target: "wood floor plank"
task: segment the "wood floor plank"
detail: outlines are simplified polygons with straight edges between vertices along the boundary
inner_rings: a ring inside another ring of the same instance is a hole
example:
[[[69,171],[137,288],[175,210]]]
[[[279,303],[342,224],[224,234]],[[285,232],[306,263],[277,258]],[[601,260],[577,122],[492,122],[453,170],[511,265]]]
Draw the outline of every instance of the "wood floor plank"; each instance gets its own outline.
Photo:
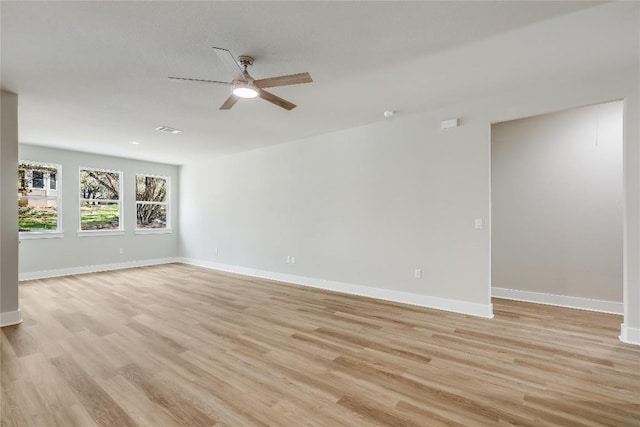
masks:
[[[62,409],[54,414],[56,425],[68,427],[98,427],[98,426],[91,417],[82,404],[78,403],[73,405],[70,407]]]
[[[50,360],[56,368],[69,386],[74,391],[84,407],[98,425],[106,427],[127,427],[136,425],[130,416],[118,405],[113,400],[87,373],[82,370],[70,356],[61,356]]]
[[[617,340],[621,316],[494,299],[494,319],[485,319],[315,289],[177,264],[166,265],[22,282],[19,287],[24,323],[2,329],[0,336],[0,423],[1,427],[106,426],[207,426],[312,426],[316,427],[422,426],[604,426],[627,427],[640,425],[640,348]]]
[[[130,364],[120,369],[121,375],[128,381],[141,390],[148,399],[159,407],[179,425],[190,426],[211,426],[215,425],[216,421],[201,411],[190,402],[185,400],[185,395],[182,393],[177,393],[165,387],[150,374],[140,367],[134,364]]]
[[[176,422],[163,411],[155,403],[148,399],[144,393],[140,393],[138,389],[130,382],[120,375],[109,378],[96,380],[101,386],[114,400],[124,411],[128,413],[139,426],[152,427],[160,426],[173,427],[177,427],[181,425]]]
[[[3,380],[1,383],[0,398],[0,426],[24,426],[28,425],[27,421],[23,413],[22,407],[24,404],[21,398],[16,396],[14,388],[14,382],[10,380]]]

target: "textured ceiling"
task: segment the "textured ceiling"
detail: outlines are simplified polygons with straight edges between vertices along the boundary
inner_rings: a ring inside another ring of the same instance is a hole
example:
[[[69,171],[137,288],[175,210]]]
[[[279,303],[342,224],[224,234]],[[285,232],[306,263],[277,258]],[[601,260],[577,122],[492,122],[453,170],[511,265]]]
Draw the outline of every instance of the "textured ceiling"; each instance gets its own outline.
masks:
[[[390,109],[406,115],[541,79],[567,75],[587,69],[594,72],[638,60],[633,30],[637,36],[638,3],[602,4],[591,2],[168,2],[1,2],[1,89],[19,94],[19,129],[21,142],[178,164],[197,158],[219,156],[383,120],[382,112]],[[290,113],[260,99],[242,100],[230,111],[217,110],[231,90],[227,86],[168,80],[169,75],[228,81],[230,77],[210,47],[226,47],[236,55],[247,54],[256,57],[251,73],[258,78],[309,71],[315,81],[311,84],[274,88],[270,91],[299,105]],[[153,130],[161,124],[185,130],[179,135],[162,134]]]

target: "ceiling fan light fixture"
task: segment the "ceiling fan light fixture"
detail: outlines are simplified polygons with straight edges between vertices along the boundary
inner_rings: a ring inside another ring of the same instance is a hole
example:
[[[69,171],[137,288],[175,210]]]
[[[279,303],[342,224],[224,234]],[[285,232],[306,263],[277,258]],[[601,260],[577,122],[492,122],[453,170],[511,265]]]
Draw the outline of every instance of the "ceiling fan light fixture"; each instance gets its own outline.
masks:
[[[187,81],[211,83],[223,84],[232,86],[232,93],[219,108],[221,110],[230,110],[240,99],[258,97],[288,111],[294,109],[296,105],[264,89],[274,87],[294,85],[305,83],[310,83],[313,81],[308,72],[273,77],[254,80],[248,72],[248,68],[253,65],[253,58],[246,55],[241,55],[236,59],[228,49],[213,47],[216,54],[221,61],[236,77],[231,82],[213,80],[182,77],[168,77],[171,79]]]
[[[244,98],[254,98],[259,95],[258,94],[257,90],[250,85],[248,84],[239,84],[235,86],[233,90],[233,94],[239,97]]]

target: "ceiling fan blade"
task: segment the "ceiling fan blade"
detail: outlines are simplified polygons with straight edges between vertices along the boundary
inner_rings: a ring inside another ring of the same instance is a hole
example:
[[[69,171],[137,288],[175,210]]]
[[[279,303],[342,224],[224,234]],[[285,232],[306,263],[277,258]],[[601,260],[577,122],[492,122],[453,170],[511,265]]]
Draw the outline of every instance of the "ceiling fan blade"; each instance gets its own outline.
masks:
[[[219,81],[200,79],[187,78],[177,77],[167,77],[170,79],[182,80],[200,82],[214,83],[231,85],[234,83],[228,82]]]
[[[233,94],[232,93],[222,105],[219,110],[227,110],[231,109],[240,98],[240,97],[237,96]]]
[[[260,88],[265,88],[281,86],[300,84],[305,83],[309,83],[313,81],[309,73],[305,72],[306,73],[301,73],[257,80],[254,81],[254,84]]]
[[[265,100],[274,104],[287,110],[291,110],[296,107],[296,105],[262,89],[258,88],[258,96]]]
[[[216,54],[221,61],[235,79],[240,79],[246,81],[243,70],[237,62],[235,58],[229,50],[222,48],[217,47],[213,47]]]

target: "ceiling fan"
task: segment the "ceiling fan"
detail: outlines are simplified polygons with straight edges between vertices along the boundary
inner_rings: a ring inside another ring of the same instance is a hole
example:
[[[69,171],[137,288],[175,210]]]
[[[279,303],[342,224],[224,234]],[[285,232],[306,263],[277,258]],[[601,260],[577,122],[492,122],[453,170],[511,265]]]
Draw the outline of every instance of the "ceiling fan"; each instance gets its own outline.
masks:
[[[228,110],[232,108],[240,98],[250,98],[259,97],[287,110],[294,109],[296,105],[263,89],[267,88],[313,82],[308,72],[255,80],[249,73],[247,69],[253,65],[253,57],[244,55],[239,56],[237,61],[228,49],[213,47],[214,51],[225,66],[235,77],[231,82],[189,78],[177,77],[168,77],[172,79],[231,85],[233,86],[233,92],[220,108],[222,110]]]

